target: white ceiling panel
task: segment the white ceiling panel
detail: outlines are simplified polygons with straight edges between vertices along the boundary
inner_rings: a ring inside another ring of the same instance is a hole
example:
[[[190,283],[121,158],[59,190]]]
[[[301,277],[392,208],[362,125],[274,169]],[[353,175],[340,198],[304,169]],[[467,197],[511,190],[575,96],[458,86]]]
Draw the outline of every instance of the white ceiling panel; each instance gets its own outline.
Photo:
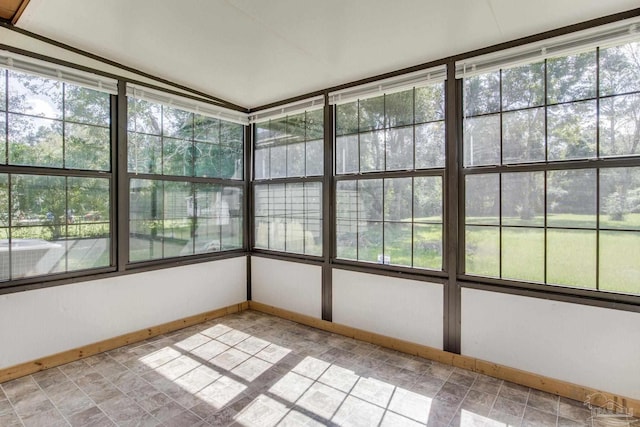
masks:
[[[18,23],[19,27],[246,107],[253,107],[337,85],[598,17],[639,7],[639,0],[281,0],[31,0]]]

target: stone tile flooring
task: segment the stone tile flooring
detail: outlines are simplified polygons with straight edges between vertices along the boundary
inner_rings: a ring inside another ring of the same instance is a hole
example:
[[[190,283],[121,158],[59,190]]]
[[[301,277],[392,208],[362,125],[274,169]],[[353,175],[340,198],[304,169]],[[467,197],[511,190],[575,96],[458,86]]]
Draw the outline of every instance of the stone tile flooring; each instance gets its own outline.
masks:
[[[5,383],[0,385],[0,426],[176,426],[303,426],[326,425],[365,426],[582,426],[589,425],[590,412],[583,404],[503,381],[318,330],[254,311],[245,311]]]

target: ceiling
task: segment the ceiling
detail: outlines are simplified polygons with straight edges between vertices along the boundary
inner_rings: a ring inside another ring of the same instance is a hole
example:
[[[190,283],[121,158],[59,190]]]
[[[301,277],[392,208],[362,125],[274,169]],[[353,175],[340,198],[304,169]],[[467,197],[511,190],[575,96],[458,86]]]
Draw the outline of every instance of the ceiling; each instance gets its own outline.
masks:
[[[249,108],[480,48],[595,18],[640,7],[640,0],[289,0],[30,0],[17,23],[19,27],[169,80]]]

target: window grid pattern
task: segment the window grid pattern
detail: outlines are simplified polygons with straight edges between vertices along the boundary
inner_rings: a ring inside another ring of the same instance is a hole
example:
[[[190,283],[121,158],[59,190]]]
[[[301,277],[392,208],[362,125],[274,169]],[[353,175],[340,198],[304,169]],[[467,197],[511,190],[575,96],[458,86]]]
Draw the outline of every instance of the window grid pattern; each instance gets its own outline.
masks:
[[[464,151],[463,156],[465,180],[465,274],[627,293],[640,293],[631,277],[640,273],[636,255],[640,254],[640,228],[636,225],[640,211],[640,149],[637,136],[640,131],[638,116],[640,73],[634,61],[640,51],[640,44],[636,42],[547,60],[464,79]]]
[[[128,162],[130,198],[129,209],[129,262],[139,262],[240,249],[243,245],[243,184],[239,181],[243,179],[244,126],[144,100],[129,97],[128,102]]]
[[[253,186],[254,204],[254,248],[319,257],[323,255],[322,199],[324,167],[324,111],[320,109],[290,115],[254,124],[254,182]]]
[[[111,250],[110,196],[111,190],[111,96],[106,93],[27,73],[0,69],[0,281],[7,281],[109,267],[112,265]]]
[[[341,259],[437,270],[443,269],[443,222],[442,218],[443,200],[442,192],[445,158],[444,83],[437,83],[423,87],[352,102],[336,106],[335,172],[336,176],[336,256]]]

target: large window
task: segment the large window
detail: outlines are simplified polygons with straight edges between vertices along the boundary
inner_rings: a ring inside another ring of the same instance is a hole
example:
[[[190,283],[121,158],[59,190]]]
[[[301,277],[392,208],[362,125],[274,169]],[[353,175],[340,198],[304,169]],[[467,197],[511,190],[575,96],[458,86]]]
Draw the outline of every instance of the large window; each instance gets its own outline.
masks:
[[[342,259],[441,270],[443,265],[443,200],[442,195],[445,159],[444,84],[440,81],[425,86],[338,104],[335,111],[336,237],[337,257]]]
[[[243,248],[243,184],[239,181],[243,180],[244,125],[239,124],[136,97],[135,90],[128,100],[128,164],[130,191],[129,224],[129,260],[134,262]]]
[[[640,293],[636,278],[640,276],[640,123],[640,43],[635,42],[604,48],[596,48],[464,77],[465,272],[469,274],[627,293]]]
[[[323,157],[324,131],[323,109],[316,109],[256,123],[254,127],[255,155],[254,183],[255,248],[318,256],[322,256],[322,184],[324,169]]]
[[[4,281],[111,266],[110,194],[111,190],[111,101],[109,93],[76,85],[42,75],[63,73],[42,68],[42,73],[37,75],[16,70],[0,68],[0,280]]]

